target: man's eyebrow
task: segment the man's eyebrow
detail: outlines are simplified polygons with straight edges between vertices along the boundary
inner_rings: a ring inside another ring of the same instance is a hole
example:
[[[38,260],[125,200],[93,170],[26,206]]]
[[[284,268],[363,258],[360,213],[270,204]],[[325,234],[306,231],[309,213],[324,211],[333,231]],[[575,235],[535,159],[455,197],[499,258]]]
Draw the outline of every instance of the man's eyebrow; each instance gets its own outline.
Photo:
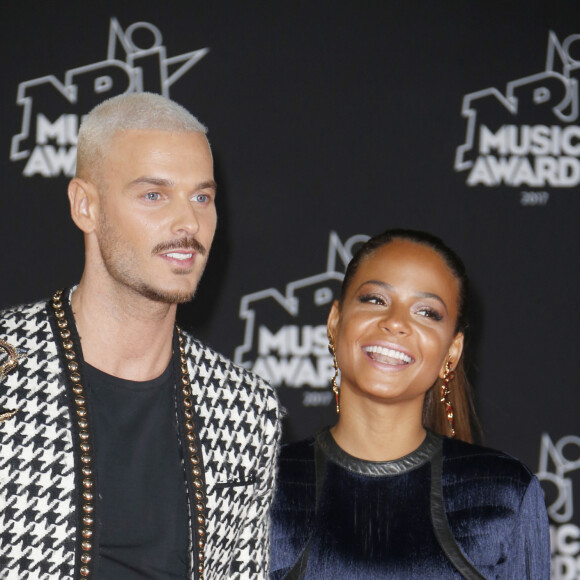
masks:
[[[447,313],[447,309],[448,310],[444,300],[438,295],[434,293],[420,291],[413,293],[413,296],[420,298],[429,298],[434,299],[440,302],[444,308]],[[380,286],[386,290],[394,290],[395,287],[385,282],[378,280],[367,280],[360,285],[357,290],[363,287],[364,285],[369,284]]]
[[[175,182],[171,179],[152,176],[142,176],[132,181],[129,185],[131,186],[144,184],[147,185],[151,185],[161,187],[170,187],[175,185]],[[196,183],[195,190],[210,189],[217,191],[217,183],[213,180],[208,180],[197,184]]]
[[[217,191],[217,183],[213,180],[209,180],[204,182],[199,183],[196,187],[197,190],[204,189],[211,189],[215,191],[213,192]]]
[[[142,176],[132,181],[129,186],[144,184],[157,186],[164,187],[168,187],[174,185],[174,181],[168,178],[163,178],[151,176]]]

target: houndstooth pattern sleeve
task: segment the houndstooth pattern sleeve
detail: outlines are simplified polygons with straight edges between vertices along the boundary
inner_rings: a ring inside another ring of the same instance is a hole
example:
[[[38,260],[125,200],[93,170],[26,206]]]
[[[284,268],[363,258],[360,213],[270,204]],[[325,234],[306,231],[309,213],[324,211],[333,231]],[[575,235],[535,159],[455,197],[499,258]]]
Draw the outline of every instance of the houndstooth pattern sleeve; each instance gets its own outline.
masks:
[[[267,578],[269,545],[269,512],[272,500],[279,431],[279,406],[274,390],[260,378],[228,360],[186,335],[186,348],[192,392],[197,416],[200,423],[200,438],[203,454],[204,473],[207,490],[207,538],[205,552],[205,580],[258,580]]]
[[[270,509],[272,504],[280,427],[277,401],[270,396],[265,402],[265,407],[260,427],[263,437],[262,444],[259,454],[260,461],[257,476],[255,496],[252,497],[247,517],[240,535],[240,540],[235,552],[232,572],[234,572],[233,578],[267,579],[269,574],[270,518]]]
[[[45,303],[19,307],[0,313],[0,338],[14,346],[26,350],[27,354],[0,384],[0,408],[19,410],[13,418],[0,424],[0,579],[5,580],[19,580],[30,577],[36,580],[72,579],[74,568],[74,542],[76,531],[74,503],[74,462],[72,450],[71,422],[66,401],[65,386],[55,344],[52,336]]]

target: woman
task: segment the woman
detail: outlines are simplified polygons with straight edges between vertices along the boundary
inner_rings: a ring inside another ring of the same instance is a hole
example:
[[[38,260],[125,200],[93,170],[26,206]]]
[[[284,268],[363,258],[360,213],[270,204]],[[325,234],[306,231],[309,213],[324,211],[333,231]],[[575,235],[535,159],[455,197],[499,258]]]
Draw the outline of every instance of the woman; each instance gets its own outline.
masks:
[[[549,579],[550,569],[548,525],[541,487],[529,469],[508,455],[471,444],[471,403],[462,365],[467,281],[464,268],[458,257],[437,238],[422,232],[391,230],[369,240],[357,253],[347,268],[339,301],[333,304],[328,320],[329,342],[337,370],[333,383],[339,415],[335,427],[321,431],[314,439],[285,446],[281,453],[276,496],[272,512],[271,578],[339,579],[418,578],[462,578]]]

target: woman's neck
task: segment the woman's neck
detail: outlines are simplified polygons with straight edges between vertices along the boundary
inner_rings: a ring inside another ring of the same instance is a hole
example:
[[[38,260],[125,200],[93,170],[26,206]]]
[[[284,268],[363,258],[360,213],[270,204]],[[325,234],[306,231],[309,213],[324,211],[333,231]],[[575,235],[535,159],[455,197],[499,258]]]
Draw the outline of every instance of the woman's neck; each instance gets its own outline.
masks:
[[[369,461],[388,461],[398,459],[410,453],[419,447],[425,438],[426,432],[422,424],[422,400],[401,402],[395,404],[383,403],[367,400],[357,401],[345,398],[341,403],[341,410],[338,422],[331,430],[332,435],[339,447],[352,456]]]

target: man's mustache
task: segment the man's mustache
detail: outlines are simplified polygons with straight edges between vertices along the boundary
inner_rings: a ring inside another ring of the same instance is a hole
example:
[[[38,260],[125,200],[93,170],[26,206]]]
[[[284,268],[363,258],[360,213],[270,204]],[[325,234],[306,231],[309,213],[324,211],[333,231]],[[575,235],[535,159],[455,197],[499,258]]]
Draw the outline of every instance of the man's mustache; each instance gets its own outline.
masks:
[[[207,253],[206,249],[198,240],[193,237],[188,237],[166,242],[164,242],[159,244],[153,248],[152,253],[154,255],[178,249],[190,249],[203,256]]]

